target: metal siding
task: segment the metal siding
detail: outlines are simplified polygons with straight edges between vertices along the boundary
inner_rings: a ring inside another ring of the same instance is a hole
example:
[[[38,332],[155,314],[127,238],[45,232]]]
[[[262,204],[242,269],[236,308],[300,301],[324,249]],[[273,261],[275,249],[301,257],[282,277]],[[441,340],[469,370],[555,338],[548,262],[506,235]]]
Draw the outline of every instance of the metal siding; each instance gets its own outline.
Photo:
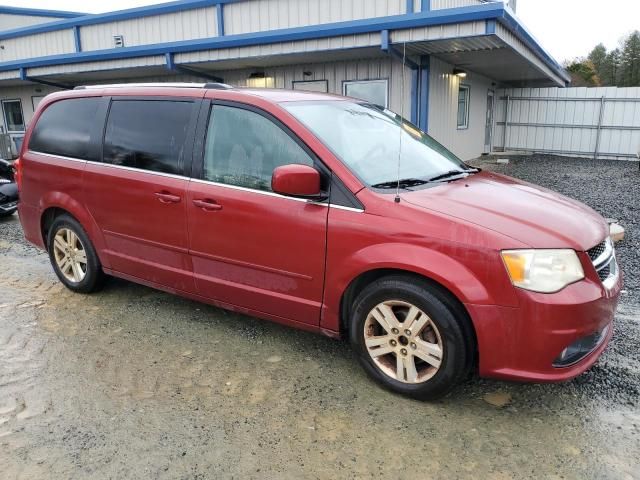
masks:
[[[564,80],[554,73],[534,52],[534,51],[527,47],[524,42],[519,39],[511,32],[502,25],[498,23],[496,26],[496,34],[500,38],[528,61],[537,67],[536,68],[557,82],[559,86],[565,84]]]
[[[82,51],[90,51],[114,48],[113,35],[123,35],[126,47],[145,45],[168,42],[213,37],[217,36],[217,13],[214,7],[189,10],[173,13],[80,27]]]
[[[388,80],[389,92],[389,108],[399,114],[403,110],[402,99],[402,65],[397,61],[386,58],[324,63],[302,64],[269,68],[264,69],[265,75],[273,80],[273,87],[278,88],[292,89],[294,81],[328,80],[328,93],[342,95],[344,81],[359,80],[373,80],[384,79]],[[216,74],[220,76],[230,85],[243,87],[247,85],[249,75],[253,72],[253,68],[228,71],[217,71]],[[404,114],[407,118],[410,114],[411,102],[411,72],[409,68],[405,68],[404,83]]]
[[[443,9],[464,7],[469,6],[476,6],[482,3],[485,3],[478,0],[431,0],[431,9],[434,10]]]
[[[30,76],[37,77],[47,75],[74,73],[80,73],[94,71],[104,71],[127,68],[133,68],[153,66],[161,66],[165,65],[165,60],[164,56],[151,56],[149,57],[144,57],[129,59],[112,60],[99,62],[89,62],[78,64],[63,65],[46,67],[30,68],[28,72]]]
[[[57,89],[42,85],[35,86],[31,85],[26,86],[3,87],[1,93],[0,100],[16,99],[20,99],[25,123],[27,127],[33,117],[34,111],[32,103],[32,96],[43,96],[58,90]],[[4,125],[4,118],[0,118],[0,125]]]
[[[380,46],[380,33],[365,34],[344,36],[313,40],[305,40],[292,42],[212,50],[175,54],[176,63],[189,63],[249,58],[276,55],[316,52],[363,47]]]
[[[404,14],[406,9],[406,0],[249,0],[241,2],[226,4],[224,12],[224,27],[227,35],[280,29],[362,19]]]
[[[602,114],[602,124],[599,148],[599,158],[628,158],[640,153],[640,88],[618,88],[614,87],[592,88],[580,87],[564,89],[554,88],[532,89],[528,88],[504,90],[499,93],[496,112],[496,125],[494,137],[494,148],[544,152],[590,157],[595,154],[602,101],[605,96]],[[505,118],[507,101],[503,97],[510,96],[508,120],[509,124],[505,137]],[[576,99],[572,101],[558,101],[552,99],[568,99]]]
[[[486,122],[486,105],[488,91],[491,87],[491,81],[470,71],[462,83],[470,86],[469,128],[462,130],[457,129],[457,112],[458,92],[461,79],[452,74],[453,66],[434,57],[431,57],[429,108],[429,134],[462,159],[467,160],[477,157],[483,152]]]
[[[19,15],[0,13],[0,31],[30,26],[38,24],[60,20],[59,18],[37,16]]]
[[[75,43],[73,29],[62,30],[3,40],[2,44],[4,48],[0,50],[0,62],[19,60],[75,52]]]
[[[395,43],[404,42],[408,42],[427,41],[470,36],[485,35],[485,21],[479,22],[470,22],[446,25],[442,25],[401,30],[391,32],[391,41]]]

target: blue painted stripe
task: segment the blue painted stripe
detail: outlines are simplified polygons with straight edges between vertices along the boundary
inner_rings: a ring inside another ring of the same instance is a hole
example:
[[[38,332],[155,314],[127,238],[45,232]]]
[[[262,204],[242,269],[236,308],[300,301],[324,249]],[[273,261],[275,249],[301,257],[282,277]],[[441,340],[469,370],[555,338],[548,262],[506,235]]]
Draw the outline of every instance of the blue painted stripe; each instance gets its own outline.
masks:
[[[421,57],[420,80],[420,85],[419,89],[420,93],[419,104],[419,128],[423,131],[428,133],[429,127],[429,107],[430,91],[429,93],[430,85],[430,57],[428,56]]]
[[[181,0],[157,5],[141,7],[118,11],[92,15],[86,15],[74,18],[44,23],[32,26],[9,30],[4,31],[0,33],[0,39],[12,38],[70,28],[76,26],[91,25],[156,15],[207,7],[219,4],[233,3],[242,0]]]
[[[421,0],[421,11],[425,12],[426,11],[431,11],[431,0]]]
[[[22,66],[31,68],[36,67],[128,58],[157,55],[163,55],[168,52],[173,53],[183,53],[211,49],[230,48],[333,37],[338,36],[378,32],[384,30],[401,29],[475,21],[481,21],[500,16],[505,9],[502,3],[495,4],[401,15],[285,29],[270,31],[165,43],[145,45],[71,54],[64,54],[0,63],[0,71],[14,70]]]
[[[485,30],[486,34],[490,35],[496,33],[496,20],[486,20],[486,25]]]
[[[413,13],[414,11],[414,0],[406,0],[406,13]]]
[[[216,6],[216,10],[217,26],[218,36],[224,36],[225,34],[224,23],[224,8],[223,4],[217,4]]]
[[[166,53],[165,56],[165,64],[167,69],[170,70],[175,70],[174,54],[170,53]]]
[[[381,31],[381,50],[388,52],[389,48],[390,38],[389,34],[389,30],[386,29]]]
[[[0,6],[0,13],[12,15],[33,16],[37,16],[59,18],[71,18],[88,15],[87,13],[42,9],[23,8],[19,7]]]
[[[419,81],[420,69],[412,69],[411,74],[411,121],[414,125],[418,125],[419,111],[419,103],[420,99],[419,94]]]
[[[82,50],[80,32],[80,27],[78,26],[74,26],[73,31],[74,29],[74,33],[75,51],[77,52],[81,52]]]

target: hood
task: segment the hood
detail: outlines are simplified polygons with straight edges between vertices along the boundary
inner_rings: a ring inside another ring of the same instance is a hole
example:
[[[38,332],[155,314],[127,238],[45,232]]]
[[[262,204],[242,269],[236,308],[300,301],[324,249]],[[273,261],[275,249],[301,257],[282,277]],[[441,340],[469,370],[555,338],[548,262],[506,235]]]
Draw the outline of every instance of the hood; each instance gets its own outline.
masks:
[[[481,172],[463,179],[421,190],[402,194],[403,200],[420,207],[473,223],[517,240],[534,248],[572,248],[579,251],[584,251],[594,247],[608,235],[608,225],[600,215],[582,203],[541,187],[501,175],[487,172]]]

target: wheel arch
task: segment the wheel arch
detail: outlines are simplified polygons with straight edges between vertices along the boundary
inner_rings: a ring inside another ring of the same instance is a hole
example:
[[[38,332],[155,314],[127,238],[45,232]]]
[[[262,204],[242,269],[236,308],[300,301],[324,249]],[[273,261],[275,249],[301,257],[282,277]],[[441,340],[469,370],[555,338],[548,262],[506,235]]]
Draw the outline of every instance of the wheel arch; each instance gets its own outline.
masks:
[[[41,200],[40,205],[41,214],[40,217],[40,231],[45,249],[48,249],[48,232],[55,219],[61,215],[66,214],[78,221],[87,234],[94,247],[102,265],[106,268],[110,268],[110,265],[104,253],[105,245],[102,233],[97,224],[85,206],[68,195],[58,192],[53,192]]]
[[[448,307],[455,311],[457,315],[463,318],[462,326],[470,342],[469,346],[474,349],[474,356],[477,356],[477,351],[478,343],[476,330],[471,316],[462,301],[449,289],[444,285],[434,279],[411,270],[399,268],[375,268],[361,273],[349,283],[340,300],[340,332],[343,337],[348,334],[353,304],[358,295],[369,285],[373,282],[386,277],[403,277],[421,282],[438,291],[446,301]]]

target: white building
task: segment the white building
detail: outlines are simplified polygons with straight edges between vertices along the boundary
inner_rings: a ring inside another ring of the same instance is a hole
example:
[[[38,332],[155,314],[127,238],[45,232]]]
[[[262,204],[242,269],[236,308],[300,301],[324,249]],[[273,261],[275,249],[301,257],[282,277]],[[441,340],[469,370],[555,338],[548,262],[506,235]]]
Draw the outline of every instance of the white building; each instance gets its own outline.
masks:
[[[364,98],[403,114],[465,160],[492,149],[494,93],[498,88],[532,86],[566,86],[570,77],[527,31],[510,7],[499,1],[477,0],[185,0],[96,15],[0,7],[0,98],[2,102],[2,129],[19,143],[39,101],[53,90],[87,84],[140,81],[221,81],[233,85],[319,90]]]

